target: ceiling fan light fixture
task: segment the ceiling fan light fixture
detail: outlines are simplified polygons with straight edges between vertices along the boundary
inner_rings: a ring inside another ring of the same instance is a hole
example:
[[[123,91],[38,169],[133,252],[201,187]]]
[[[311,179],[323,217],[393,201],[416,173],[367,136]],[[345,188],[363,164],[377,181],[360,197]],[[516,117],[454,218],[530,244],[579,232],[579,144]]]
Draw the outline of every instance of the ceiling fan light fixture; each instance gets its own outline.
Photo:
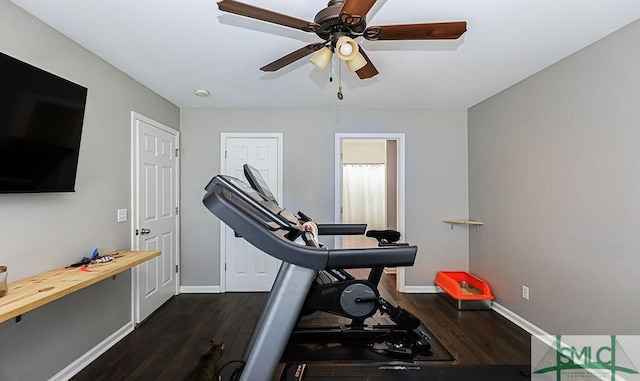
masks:
[[[364,57],[360,52],[357,52],[355,56],[351,59],[345,62],[350,71],[355,72],[363,68],[367,64],[367,60]]]
[[[354,58],[359,52],[359,48],[357,43],[351,38],[347,36],[342,36],[337,40],[336,45],[336,53],[339,57],[339,58],[343,60],[348,61]]]
[[[325,70],[329,65],[331,61],[333,53],[329,48],[325,46],[316,52],[311,56],[310,61],[317,67],[321,70]]]

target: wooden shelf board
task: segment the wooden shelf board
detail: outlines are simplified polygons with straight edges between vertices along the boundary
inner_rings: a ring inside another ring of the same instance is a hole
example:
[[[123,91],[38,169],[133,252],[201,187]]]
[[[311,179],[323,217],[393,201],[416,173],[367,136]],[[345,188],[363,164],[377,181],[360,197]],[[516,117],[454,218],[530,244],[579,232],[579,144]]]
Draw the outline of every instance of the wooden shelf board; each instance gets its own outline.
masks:
[[[160,251],[119,251],[105,254],[115,258],[110,262],[93,264],[89,267],[90,272],[82,271],[80,267],[62,268],[56,269],[8,284],[8,293],[0,299],[0,323],[23,314],[41,306],[115,275],[160,255]]]
[[[441,220],[445,223],[452,224],[459,224],[478,225],[484,225],[484,222],[480,221],[470,220],[457,220],[453,219],[451,220]]]

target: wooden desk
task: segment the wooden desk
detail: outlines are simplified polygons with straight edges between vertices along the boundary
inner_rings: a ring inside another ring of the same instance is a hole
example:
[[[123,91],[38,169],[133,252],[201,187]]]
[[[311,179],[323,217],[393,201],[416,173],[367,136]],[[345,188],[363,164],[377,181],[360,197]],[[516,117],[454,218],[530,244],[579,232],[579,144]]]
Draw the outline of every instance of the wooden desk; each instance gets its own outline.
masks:
[[[93,264],[89,266],[90,272],[82,271],[80,267],[64,268],[53,270],[8,284],[8,294],[0,298],[0,323],[15,317],[58,299],[62,297],[120,273],[137,265],[160,255],[160,251],[119,251],[105,254],[115,258],[110,262]]]

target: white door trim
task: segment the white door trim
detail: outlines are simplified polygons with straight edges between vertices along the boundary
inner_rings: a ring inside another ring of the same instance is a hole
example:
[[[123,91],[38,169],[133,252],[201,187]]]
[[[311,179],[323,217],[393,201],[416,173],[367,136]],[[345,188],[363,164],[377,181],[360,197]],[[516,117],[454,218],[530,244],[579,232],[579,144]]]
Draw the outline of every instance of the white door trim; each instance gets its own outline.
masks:
[[[132,110],[131,115],[131,166],[130,170],[131,176],[130,224],[130,243],[131,250],[139,250],[139,242],[136,238],[136,230],[139,225],[139,220],[140,216],[137,213],[138,194],[137,183],[137,152],[138,146],[136,143],[136,120],[139,120],[174,136],[176,149],[180,150],[180,132],[172,128],[136,112]],[[131,286],[132,293],[131,302],[131,317],[133,322],[137,322],[140,309],[137,302],[138,272],[137,266],[131,270]],[[176,288],[174,292],[175,295],[179,294],[180,286],[180,274],[181,270],[180,263],[180,217],[176,218],[176,246],[174,263],[178,264],[178,271],[176,274]],[[180,212],[180,154],[176,155],[175,188],[175,204]]]
[[[283,176],[283,133],[221,133],[220,146],[220,174],[225,172],[226,159],[225,155],[226,141],[227,138],[278,138],[278,178],[277,176],[278,188],[276,198],[281,205],[284,205]],[[220,221],[220,292],[222,293],[226,292],[226,273],[225,269],[226,259],[226,242],[225,225]]]
[[[410,242],[409,238],[406,236],[405,221],[405,133],[336,133],[335,138],[335,183],[334,187],[335,191],[335,203],[334,214],[336,223],[341,223],[342,189],[342,139],[367,139],[396,140],[398,143],[398,231],[400,231],[405,241]],[[405,267],[398,267],[396,281],[398,291],[405,292]],[[335,236],[336,245],[341,245],[341,237]]]

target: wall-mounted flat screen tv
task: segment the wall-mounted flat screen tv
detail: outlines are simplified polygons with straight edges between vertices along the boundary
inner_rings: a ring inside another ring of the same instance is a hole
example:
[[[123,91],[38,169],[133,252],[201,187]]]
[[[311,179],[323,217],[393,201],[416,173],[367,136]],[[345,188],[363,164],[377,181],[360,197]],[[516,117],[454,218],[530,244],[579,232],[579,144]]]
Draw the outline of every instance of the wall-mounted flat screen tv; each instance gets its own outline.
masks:
[[[86,88],[4,54],[0,52],[0,193],[69,192],[74,191],[87,92]]]

